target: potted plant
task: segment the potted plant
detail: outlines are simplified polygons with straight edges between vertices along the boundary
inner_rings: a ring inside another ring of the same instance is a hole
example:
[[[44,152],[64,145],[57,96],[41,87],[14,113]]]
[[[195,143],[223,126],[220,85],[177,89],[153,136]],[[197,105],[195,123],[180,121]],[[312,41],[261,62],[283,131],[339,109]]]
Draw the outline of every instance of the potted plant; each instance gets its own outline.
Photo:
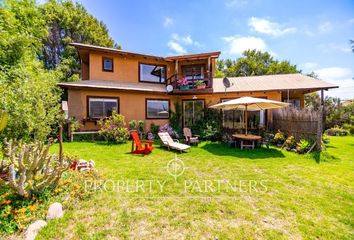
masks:
[[[206,84],[201,80],[197,80],[195,83],[196,88],[199,89],[205,89],[206,88]]]
[[[179,88],[185,90],[185,89],[189,89],[189,83],[187,79],[188,78],[183,78],[179,80],[178,79]]]

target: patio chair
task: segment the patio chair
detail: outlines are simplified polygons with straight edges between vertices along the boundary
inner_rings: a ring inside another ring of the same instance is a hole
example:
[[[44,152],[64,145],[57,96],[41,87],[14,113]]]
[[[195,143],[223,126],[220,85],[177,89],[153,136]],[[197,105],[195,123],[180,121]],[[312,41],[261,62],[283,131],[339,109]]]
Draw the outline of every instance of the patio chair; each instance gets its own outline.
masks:
[[[140,140],[140,139],[137,132],[136,131],[132,131],[134,132],[131,132],[132,140],[132,146],[131,153],[134,154],[142,154],[146,155],[150,153],[151,153],[154,148],[152,145],[153,142],[150,140]],[[144,143],[144,148],[143,146]]]
[[[178,140],[173,140],[170,135],[166,132],[159,132],[158,135],[160,138],[163,146],[167,147],[169,149],[167,150],[174,149],[180,151],[181,153],[186,150],[191,148],[190,147],[190,146],[185,144],[179,143]]]
[[[197,144],[198,146],[199,140],[197,136],[193,136],[190,128],[183,128],[183,131],[185,138],[186,143],[190,145],[191,144]]]

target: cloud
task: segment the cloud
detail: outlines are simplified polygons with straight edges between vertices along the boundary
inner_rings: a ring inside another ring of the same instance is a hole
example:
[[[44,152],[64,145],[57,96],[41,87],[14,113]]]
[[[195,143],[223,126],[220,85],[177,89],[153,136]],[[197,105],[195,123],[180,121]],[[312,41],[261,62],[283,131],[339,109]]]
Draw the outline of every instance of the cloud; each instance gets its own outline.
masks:
[[[350,24],[354,24],[354,18],[352,18],[348,20],[349,25]]]
[[[179,54],[184,54],[187,52],[186,48],[187,46],[192,47],[199,47],[197,48],[203,47],[203,45],[197,41],[193,40],[191,36],[191,35],[180,36],[179,34],[175,33],[174,32],[171,36],[171,38],[168,43],[168,47],[176,53]]]
[[[315,70],[315,73],[322,79],[326,80],[326,79],[330,80],[334,80],[349,79],[353,76],[353,74],[352,70],[348,68],[336,67],[329,67],[327,68],[323,68]]]
[[[293,33],[297,31],[298,30],[294,27],[290,27],[286,28],[282,26],[278,23],[276,22],[272,22],[266,19],[251,17],[248,22],[248,24],[251,28],[253,30],[257,32],[269,35],[275,36],[279,36],[284,35],[289,33]]]
[[[226,0],[225,2],[225,6],[229,8],[233,7],[237,7],[241,6],[246,5],[250,2],[247,0]]]
[[[174,24],[174,19],[173,19],[169,17],[165,17],[163,22],[163,26],[166,28],[167,28]]]
[[[170,40],[167,44],[168,47],[176,53],[179,54],[183,54],[187,53],[186,49],[178,43],[172,40]]]
[[[318,63],[314,62],[304,62],[306,63],[302,64],[305,69],[312,70],[316,67],[318,67]]]
[[[228,36],[230,37],[226,37],[222,38],[229,44],[229,53],[232,54],[237,55],[242,54],[243,51],[250,49],[254,49],[263,51],[266,50],[266,43],[260,38],[249,36],[250,37],[232,36]]]
[[[333,30],[333,26],[331,22],[328,21],[326,22],[321,23],[318,27],[318,31],[321,33],[328,33],[332,31]]]

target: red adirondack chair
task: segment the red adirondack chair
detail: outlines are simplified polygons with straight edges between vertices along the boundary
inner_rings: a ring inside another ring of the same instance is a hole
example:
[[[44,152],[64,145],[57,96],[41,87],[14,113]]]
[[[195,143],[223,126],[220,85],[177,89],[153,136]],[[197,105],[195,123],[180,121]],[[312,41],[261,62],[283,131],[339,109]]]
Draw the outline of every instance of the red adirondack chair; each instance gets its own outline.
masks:
[[[131,132],[132,140],[132,148],[131,152],[134,154],[143,154],[145,155],[151,153],[154,148],[152,145],[153,142],[150,140],[140,140],[140,139],[137,132],[136,131],[132,131],[134,132]],[[144,144],[144,148],[143,146],[142,144]]]

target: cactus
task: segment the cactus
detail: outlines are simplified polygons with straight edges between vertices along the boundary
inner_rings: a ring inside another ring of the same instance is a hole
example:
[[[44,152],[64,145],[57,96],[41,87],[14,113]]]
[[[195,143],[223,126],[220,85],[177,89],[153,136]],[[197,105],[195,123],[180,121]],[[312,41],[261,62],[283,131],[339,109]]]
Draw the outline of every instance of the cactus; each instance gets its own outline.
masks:
[[[58,155],[49,155],[49,149],[53,142],[51,139],[48,144],[44,144],[43,142],[25,143],[21,141],[18,142],[14,141],[8,141],[5,139],[4,161],[6,166],[8,166],[8,174],[6,183],[21,196],[31,195],[33,193],[39,193],[48,188],[55,188],[62,175],[68,168],[72,160],[68,157],[64,156],[62,162]]]

